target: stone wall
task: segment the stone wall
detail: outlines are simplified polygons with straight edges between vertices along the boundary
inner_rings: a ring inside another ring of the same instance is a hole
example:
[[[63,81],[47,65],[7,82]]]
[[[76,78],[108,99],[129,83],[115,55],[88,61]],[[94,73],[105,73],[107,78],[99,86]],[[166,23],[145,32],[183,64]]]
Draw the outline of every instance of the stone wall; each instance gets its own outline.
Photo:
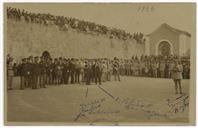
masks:
[[[6,52],[12,55],[15,59],[19,60],[24,57],[27,57],[31,55],[36,56],[40,56],[44,50],[49,51],[52,57],[77,57],[81,58],[88,57],[88,58],[103,57],[111,58],[116,56],[117,57],[122,57],[127,58],[133,55],[140,55],[144,54],[144,44],[139,44],[134,40],[126,41],[115,39],[111,39],[103,35],[99,35],[87,34],[70,29],[68,32],[62,31],[54,25],[50,26],[46,26],[34,23],[28,23],[24,21],[16,21],[8,19],[6,23],[7,24],[5,40]]]

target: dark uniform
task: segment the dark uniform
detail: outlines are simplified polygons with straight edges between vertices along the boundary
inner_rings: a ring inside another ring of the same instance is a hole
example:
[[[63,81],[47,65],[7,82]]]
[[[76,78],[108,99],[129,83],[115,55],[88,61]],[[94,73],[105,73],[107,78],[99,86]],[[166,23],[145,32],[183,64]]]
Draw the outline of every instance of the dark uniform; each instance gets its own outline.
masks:
[[[53,84],[57,84],[57,64],[58,62],[56,58],[55,57],[54,62],[52,65],[53,69],[52,75],[53,73],[52,77],[53,75]]]
[[[13,59],[11,58],[10,57],[7,61],[7,80],[8,90],[12,90],[13,89],[12,86],[12,82],[14,74],[13,67]]]
[[[20,82],[20,89],[25,89],[25,82],[26,82],[25,78],[26,74],[26,59],[24,59],[26,58],[22,59],[22,63],[19,65],[18,70],[19,68]]]
[[[69,67],[71,79],[71,84],[74,84],[74,78],[75,70],[75,66],[74,59],[72,58],[69,64]]]
[[[32,68],[32,89],[37,89],[39,85],[39,80],[41,69],[40,71],[40,66],[38,62],[38,57],[35,57],[35,62],[31,64],[33,65],[31,66]]]
[[[85,77],[86,85],[90,85],[91,69],[91,64],[90,66],[89,62],[85,62],[85,69],[84,67]]]
[[[32,59],[28,58],[27,61],[25,68],[26,66],[25,70],[26,68],[26,74],[25,79],[26,83],[26,87],[32,87],[33,83],[33,63],[29,61]]]
[[[118,69],[119,69],[119,65],[118,60],[114,59],[113,65],[113,69],[114,79],[117,80],[117,77],[120,82],[120,77]]]
[[[39,76],[39,85],[41,88],[45,88],[46,86],[45,87],[46,76],[45,78],[46,72],[46,68],[44,63],[42,62],[44,61],[40,61],[39,66],[38,64],[39,67],[38,68],[40,69]]]
[[[102,69],[102,66],[100,62],[96,62],[95,67],[95,81],[96,85],[98,83],[101,85]]]
[[[89,66],[91,66],[90,69],[91,67],[90,72],[90,79],[93,83],[96,79],[96,73],[95,69],[96,71],[95,67],[96,69],[96,63],[93,63]]]
[[[63,66],[63,82],[64,84],[68,84],[69,76],[69,63],[66,59],[65,62]]]
[[[81,69],[80,64],[78,58],[75,62],[75,82],[80,83],[80,73]]]
[[[51,57],[49,61],[46,65],[46,84],[52,85],[50,84],[54,83],[52,82],[53,78],[52,75],[53,69],[53,65]]]

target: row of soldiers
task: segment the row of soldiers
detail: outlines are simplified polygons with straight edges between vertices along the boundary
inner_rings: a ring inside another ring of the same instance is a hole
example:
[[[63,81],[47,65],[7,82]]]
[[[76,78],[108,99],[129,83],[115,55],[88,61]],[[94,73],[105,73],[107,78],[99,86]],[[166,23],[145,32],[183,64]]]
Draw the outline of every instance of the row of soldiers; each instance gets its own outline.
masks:
[[[161,59],[163,60],[129,60],[124,60],[120,62],[120,66],[119,70],[121,75],[132,76],[153,77],[156,78],[171,78],[171,73],[175,65],[174,61],[173,59],[169,60],[165,60]],[[182,74],[183,78],[188,79],[190,78],[190,64],[187,60],[187,62],[180,62],[183,68],[183,70]]]
[[[120,82],[119,70],[118,72],[119,66],[118,59],[115,58],[114,60],[110,61],[108,61],[104,59],[77,59],[73,58],[69,59],[61,58],[56,58],[54,59],[50,58],[46,60],[42,57],[34,57],[30,56],[29,58],[24,58],[22,59],[22,63],[18,65],[18,76],[19,74],[21,80],[21,84],[20,88],[23,89],[31,87],[33,89],[37,89],[38,87],[43,88],[45,88],[47,84],[48,85],[52,85],[71,84],[78,83],[89,85],[93,82],[96,84],[101,84],[106,81],[110,81],[113,72],[115,80],[119,80]]]
[[[153,59],[153,57],[148,58],[146,57],[136,58],[138,57],[133,57],[130,59],[119,59],[115,58],[111,60],[106,58],[98,59],[78,59],[74,58],[68,59],[62,57],[53,59],[49,57],[47,60],[42,57],[34,57],[30,56],[30,57],[22,59],[22,63],[17,66],[17,72],[21,79],[21,89],[25,88],[30,87],[34,89],[39,87],[44,88],[48,85],[52,85],[71,84],[78,83],[90,85],[93,82],[97,84],[101,84],[103,82],[111,80],[112,75],[114,75],[114,79],[120,81],[120,75],[132,76],[155,77],[168,78],[172,78],[172,71],[175,65],[174,58],[165,59],[161,59],[157,58]],[[190,64],[187,62],[184,63],[180,61],[180,65],[182,66],[182,74],[183,78],[190,78]],[[8,66],[9,71],[12,71],[12,66]]]

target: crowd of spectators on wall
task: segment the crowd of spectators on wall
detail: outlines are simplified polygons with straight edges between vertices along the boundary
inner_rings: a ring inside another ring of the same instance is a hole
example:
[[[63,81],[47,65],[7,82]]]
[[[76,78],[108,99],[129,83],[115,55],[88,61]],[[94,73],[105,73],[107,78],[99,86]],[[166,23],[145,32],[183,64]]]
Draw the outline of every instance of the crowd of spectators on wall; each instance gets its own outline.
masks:
[[[33,23],[42,24],[46,26],[52,25],[56,25],[60,30],[64,31],[68,31],[69,29],[73,29],[80,32],[104,35],[108,36],[110,38],[116,38],[122,40],[128,40],[132,39],[137,41],[139,43],[143,43],[146,41],[142,32],[131,34],[123,30],[115,28],[111,28],[104,25],[100,25],[92,22],[81,20],[80,20],[76,18],[61,16],[55,16],[48,13],[47,14],[43,13],[36,13],[28,12],[24,10],[21,10],[16,8],[8,7],[7,10],[7,18],[9,19],[13,19],[17,21],[22,21],[22,20],[28,23]]]

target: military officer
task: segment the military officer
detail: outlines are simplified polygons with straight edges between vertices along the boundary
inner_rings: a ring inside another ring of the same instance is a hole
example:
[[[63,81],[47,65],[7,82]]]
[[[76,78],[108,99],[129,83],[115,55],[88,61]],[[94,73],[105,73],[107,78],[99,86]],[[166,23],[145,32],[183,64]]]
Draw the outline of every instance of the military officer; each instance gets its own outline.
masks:
[[[114,58],[113,67],[113,71],[115,82],[117,79],[117,77],[120,82],[120,77],[118,69],[119,69],[119,63],[117,58]]]
[[[39,75],[39,86],[42,88],[46,88],[45,83],[46,79],[45,74],[46,76],[46,69],[45,64],[42,57],[40,59],[40,63],[38,65],[38,69],[39,67],[40,71],[38,75]]]
[[[34,57],[34,63],[32,63],[32,75],[31,73],[32,79],[32,89],[37,89],[40,84],[40,80],[39,82],[40,76],[40,72],[41,74],[39,62],[39,57]]]
[[[7,80],[8,90],[12,90],[13,89],[12,85],[13,83],[12,82],[14,74],[13,67],[13,58],[11,57],[9,57],[7,61]]]
[[[172,72],[172,78],[175,84],[175,93],[178,94],[178,86],[179,88],[180,94],[182,94],[182,88],[181,84],[182,76],[183,68],[181,64],[177,61],[175,61],[175,65]]]
[[[98,83],[101,85],[102,69],[102,65],[100,61],[98,60],[96,60],[95,63],[95,81],[96,85]]]
[[[164,78],[165,72],[165,68],[166,64],[165,66],[165,61],[161,60],[159,65],[160,77],[163,78]]]
[[[19,66],[20,74],[20,88],[21,90],[25,89],[25,84],[26,80],[25,82],[26,70],[26,58],[24,58],[23,57],[22,62]]]

